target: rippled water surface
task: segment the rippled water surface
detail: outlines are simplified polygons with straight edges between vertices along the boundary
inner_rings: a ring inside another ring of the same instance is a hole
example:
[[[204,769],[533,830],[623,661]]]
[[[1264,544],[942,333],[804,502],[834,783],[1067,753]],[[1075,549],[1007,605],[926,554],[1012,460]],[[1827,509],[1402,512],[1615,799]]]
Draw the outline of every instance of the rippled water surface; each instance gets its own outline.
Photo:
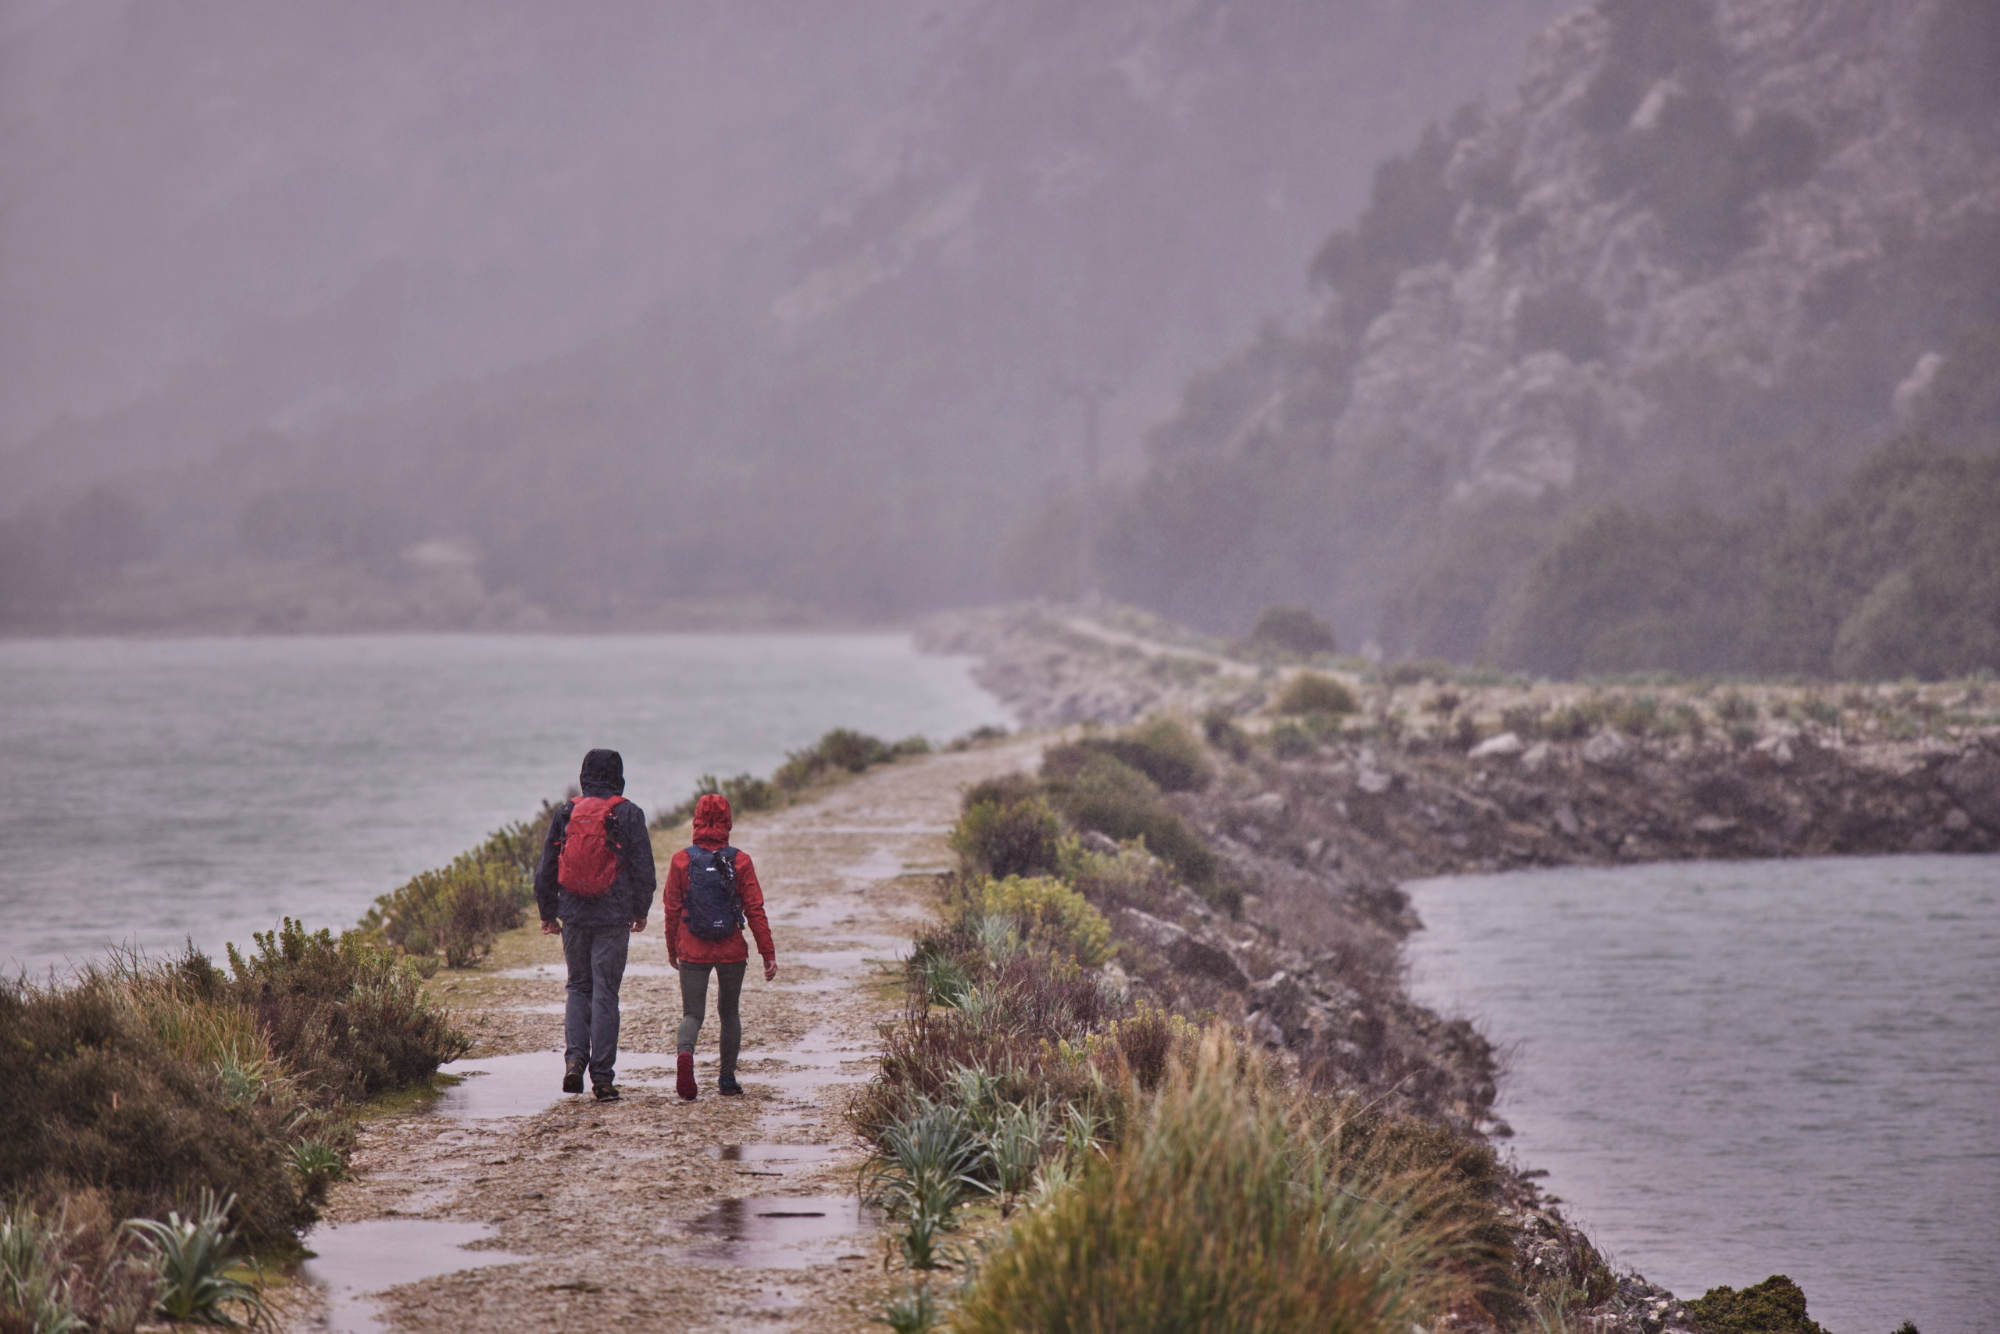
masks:
[[[1837,1334],[1885,1334],[1906,1318],[1927,1334],[1979,1334],[2000,1326],[2000,858],[1991,856],[1840,859],[1541,871],[1424,881],[1408,886],[1427,927],[1411,940],[1412,983],[1427,1003],[1476,1018],[1494,1041],[1512,1046],[1499,1109],[1518,1133],[1511,1147],[1613,1257],[1688,1298],[1722,1282],[1739,1287],[1781,1271],[1803,1284],[1813,1316]]]
[[[43,973],[128,941],[157,953],[191,939],[211,950],[292,914],[312,925],[350,926],[376,896],[563,793],[591,745],[624,752],[630,797],[654,811],[684,799],[701,773],[764,772],[835,725],[895,738],[918,732],[940,740],[1007,717],[970,679],[965,662],[918,655],[903,635],[654,635],[648,636],[432,636],[0,642],[0,966]]]

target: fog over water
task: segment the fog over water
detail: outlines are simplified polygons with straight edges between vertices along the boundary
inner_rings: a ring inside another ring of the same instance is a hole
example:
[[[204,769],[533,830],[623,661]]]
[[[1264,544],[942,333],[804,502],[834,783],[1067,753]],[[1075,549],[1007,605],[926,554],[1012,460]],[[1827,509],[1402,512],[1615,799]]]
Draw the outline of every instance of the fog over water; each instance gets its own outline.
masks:
[[[501,824],[528,818],[574,783],[584,750],[608,745],[625,755],[628,795],[655,814],[687,798],[700,774],[764,773],[835,726],[942,740],[1009,718],[954,659],[918,656],[901,635],[609,636],[605,637],[441,636],[0,643],[0,842],[10,850],[0,885],[0,968],[36,972],[88,961],[117,943],[171,953],[189,939],[210,952],[290,916],[343,931],[375,900],[417,872],[447,863]]]

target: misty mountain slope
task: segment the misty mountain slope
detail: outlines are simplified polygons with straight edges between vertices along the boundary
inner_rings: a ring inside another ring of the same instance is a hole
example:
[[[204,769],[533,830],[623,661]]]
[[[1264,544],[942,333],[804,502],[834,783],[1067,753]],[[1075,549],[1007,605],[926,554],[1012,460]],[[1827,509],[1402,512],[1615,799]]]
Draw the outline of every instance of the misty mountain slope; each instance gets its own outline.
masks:
[[[270,5],[223,0],[169,7],[129,0],[87,4],[10,0],[0,11],[0,283],[10,316],[0,328],[0,433],[25,481],[57,487],[150,462],[198,458],[251,429],[310,431],[340,417],[573,349],[642,318],[662,298],[698,281],[748,237],[790,232],[851,176],[928,58],[924,0],[871,5],[867,32],[836,7],[789,3],[757,8],[620,1],[576,7],[470,0]]]
[[[1470,656],[1491,647],[1525,573],[1578,508],[1608,498],[1654,507],[1698,505],[1731,517],[1780,492],[1809,501],[1831,493],[1865,453],[1894,432],[1919,425],[1965,448],[2000,444],[2000,430],[1939,400],[1936,385],[1990,378],[1988,328],[2000,323],[2000,10],[1982,0],[1897,5],[1793,0],[1605,0],[1556,22],[1537,42],[1515,102],[1493,115],[1464,114],[1382,168],[1368,212],[1321,247],[1313,268],[1328,306],[1307,334],[1264,340],[1195,381],[1178,416],[1151,437],[1152,462],[1110,539],[1114,592],[1219,628],[1240,629],[1262,602],[1301,601],[1332,613],[1352,642],[1380,634],[1392,649]],[[1247,536],[1231,549],[1178,554],[1173,523],[1199,498]]]
[[[298,559],[350,564],[406,542],[448,538],[478,551],[486,583],[611,620],[691,589],[772,595],[871,617],[993,594],[1002,532],[1077,469],[1078,385],[1101,386],[1111,458],[1170,407],[1184,376],[1302,297],[1298,277],[1319,235],[1360,203],[1373,159],[1428,118],[1474,92],[1563,0],[1323,4],[1306,0],[1114,0],[1089,6],[973,0],[853,10],[608,6],[572,33],[544,7],[438,8],[377,25],[307,5],[290,20],[219,4],[180,29],[117,5],[90,16],[19,0],[0,31],[0,59],[35,74],[8,109],[26,160],[77,166],[11,178],[28,203],[7,275],[29,317],[0,352],[24,392],[10,400],[20,505],[46,512],[106,476],[141,494],[168,561]],[[609,533],[630,576],[614,589],[573,575]],[[150,165],[118,134],[157,101]],[[115,206],[77,238],[61,229],[95,189]],[[329,519],[269,541],[304,495]],[[578,496],[580,476],[608,478],[606,495]],[[55,280],[101,261],[80,286]]]

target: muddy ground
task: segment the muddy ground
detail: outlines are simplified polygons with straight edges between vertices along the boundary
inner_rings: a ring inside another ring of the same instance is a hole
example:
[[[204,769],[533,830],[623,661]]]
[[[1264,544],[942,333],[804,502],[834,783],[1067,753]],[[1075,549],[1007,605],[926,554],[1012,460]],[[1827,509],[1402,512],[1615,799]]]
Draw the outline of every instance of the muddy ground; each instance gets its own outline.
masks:
[[[294,1330],[864,1330],[905,1280],[886,1265],[883,1235],[855,1198],[863,1148],[842,1117],[847,1098],[874,1072],[881,1025],[899,1013],[902,992],[893,966],[929,913],[928,877],[951,860],[945,840],[965,784],[1038,761],[1041,740],[921,758],[873,771],[806,804],[739,822],[735,841],[756,859],[779,952],[780,976],[768,985],[754,969],[744,991],[743,1098],[716,1097],[713,1001],[698,1057],[701,1098],[683,1104],[671,1088],[679,983],[666,968],[658,905],[643,940],[635,940],[623,993],[619,1103],[560,1095],[563,979],[559,941],[527,929],[509,935],[484,965],[433,980],[477,1045],[454,1069],[465,1077],[438,1098],[379,1114],[364,1126],[350,1179],[336,1187],[322,1227],[306,1239],[319,1255],[290,1294]],[[679,837],[656,836],[663,864]]]

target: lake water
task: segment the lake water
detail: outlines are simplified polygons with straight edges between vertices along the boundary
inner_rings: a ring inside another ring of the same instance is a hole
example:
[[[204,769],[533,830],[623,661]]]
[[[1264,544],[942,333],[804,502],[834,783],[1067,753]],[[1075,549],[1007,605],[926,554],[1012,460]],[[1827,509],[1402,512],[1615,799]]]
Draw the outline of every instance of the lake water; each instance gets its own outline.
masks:
[[[173,952],[188,938],[211,951],[291,914],[312,926],[349,927],[376,897],[566,791],[587,748],[607,745],[624,753],[628,795],[653,813],[684,800],[702,773],[766,772],[832,727],[942,740],[1009,719],[1000,704],[972,683],[966,661],[918,655],[903,635],[416,636],[142,640],[0,641],[0,966],[44,976],[120,943]]]
[[[1553,870],[1431,880],[1407,886],[1427,926],[1410,941],[1413,989],[1429,1005],[1475,1018],[1492,1040],[1510,1048],[1498,1112],[1517,1130],[1511,1150],[1524,1166],[1547,1169],[1546,1185],[1612,1258],[1687,1297],[1785,1272],[1805,1288],[1813,1317],[1838,1334],[1885,1334],[1908,1318],[1926,1334],[1981,1334],[2000,1325],[2000,858],[1920,856]]]

